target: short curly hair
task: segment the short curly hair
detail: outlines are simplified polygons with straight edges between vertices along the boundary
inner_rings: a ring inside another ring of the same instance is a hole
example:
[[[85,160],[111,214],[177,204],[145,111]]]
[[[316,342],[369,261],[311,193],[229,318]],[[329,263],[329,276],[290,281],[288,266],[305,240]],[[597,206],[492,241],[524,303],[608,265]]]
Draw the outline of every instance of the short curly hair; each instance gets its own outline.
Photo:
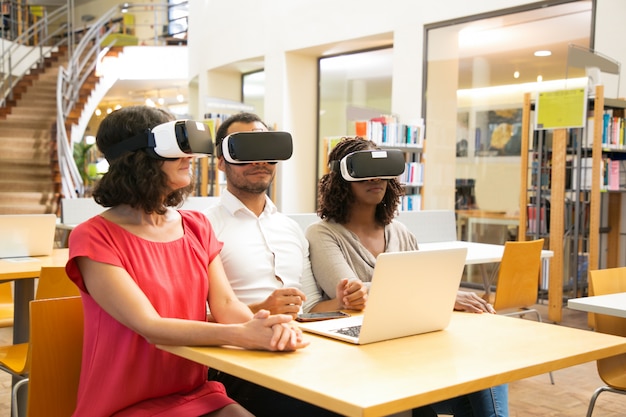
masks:
[[[351,209],[355,199],[349,182],[344,179],[340,173],[331,170],[320,179],[318,186],[318,215],[323,219],[331,219],[340,224],[345,224],[349,219]],[[405,194],[404,189],[400,182],[395,178],[388,180],[386,191],[381,203],[377,206],[375,216],[377,221],[383,225],[389,224],[395,216],[401,197]],[[365,139],[359,136],[353,137],[343,137],[329,154],[329,163],[333,161],[339,161],[348,154],[358,151],[380,149],[373,141]]]
[[[104,207],[111,207],[123,204],[127,204],[134,208],[138,208],[147,213],[165,214],[167,207],[175,207],[180,206],[193,189],[193,180],[188,187],[172,191],[169,187],[167,175],[160,169],[164,161],[152,158],[144,148],[133,152],[127,152],[110,162],[109,169],[97,183],[93,192],[93,197],[96,202]],[[114,145],[130,138],[156,126],[175,119],[171,114],[161,109],[145,106],[129,106],[114,111],[107,116],[101,123],[96,136],[96,143],[99,150],[104,153]]]

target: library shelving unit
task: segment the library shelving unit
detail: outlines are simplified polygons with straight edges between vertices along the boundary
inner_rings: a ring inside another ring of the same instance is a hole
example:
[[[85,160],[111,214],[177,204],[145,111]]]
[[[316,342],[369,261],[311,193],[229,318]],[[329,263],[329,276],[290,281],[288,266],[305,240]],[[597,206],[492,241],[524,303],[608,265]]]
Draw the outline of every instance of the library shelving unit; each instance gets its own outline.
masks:
[[[357,135],[372,140],[382,149],[393,149],[402,151],[405,155],[406,165],[405,172],[398,180],[404,185],[406,193],[401,202],[400,211],[414,211],[421,210],[423,206],[422,200],[424,179],[424,138],[425,132],[423,120],[419,120],[413,123],[400,123],[395,116],[382,116],[365,121],[356,121],[355,130]]]
[[[617,178],[610,187],[619,190],[619,161],[626,158],[623,145],[609,143],[613,116],[622,126],[626,100],[604,99],[603,86],[595,86],[595,94],[588,101],[589,114],[585,128],[537,130],[532,127],[531,116],[535,104],[531,103],[530,93],[525,94],[523,107],[521,159],[520,225],[519,240],[531,240],[544,237],[554,254],[550,261],[548,289],[548,310],[549,320],[561,322],[564,298],[588,295],[588,271],[600,268],[600,246],[601,233],[606,233],[607,251],[606,266],[617,266],[621,210],[621,194],[608,190],[609,169],[616,166]],[[607,201],[605,227],[601,228],[602,201]]]

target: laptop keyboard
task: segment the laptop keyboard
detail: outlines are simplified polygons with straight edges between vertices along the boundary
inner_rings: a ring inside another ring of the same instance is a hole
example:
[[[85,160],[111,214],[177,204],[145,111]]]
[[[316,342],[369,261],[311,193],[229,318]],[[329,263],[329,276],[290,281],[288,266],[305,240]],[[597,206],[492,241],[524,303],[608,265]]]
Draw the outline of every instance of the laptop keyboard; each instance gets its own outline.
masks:
[[[341,328],[334,331],[337,333],[342,334],[344,335],[353,337],[358,338],[360,333],[361,327],[361,325],[355,325],[349,327]]]

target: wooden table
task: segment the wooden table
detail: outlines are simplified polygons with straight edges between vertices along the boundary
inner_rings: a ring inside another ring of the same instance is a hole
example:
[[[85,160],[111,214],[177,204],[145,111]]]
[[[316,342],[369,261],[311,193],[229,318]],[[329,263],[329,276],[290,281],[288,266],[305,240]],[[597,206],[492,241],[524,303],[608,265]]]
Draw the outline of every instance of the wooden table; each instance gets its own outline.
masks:
[[[466,260],[466,265],[479,265],[481,269],[484,290],[486,295],[489,295],[494,276],[490,276],[486,271],[485,264],[490,263],[496,263],[501,261],[504,251],[504,245],[491,244],[463,241],[455,241],[425,243],[419,244],[419,250],[432,250],[463,247],[468,249]],[[544,277],[548,274],[549,268],[549,259],[554,255],[552,251],[543,249],[541,255],[543,262],[542,268]]]
[[[616,316],[626,318],[626,292],[622,293],[618,293],[569,299],[568,302],[568,308],[578,310],[594,313]]]
[[[308,334],[306,338],[312,342],[307,348],[292,353],[277,353],[218,347],[157,346],[164,350],[347,416],[384,416],[494,386],[626,352],[626,338],[522,319],[486,314],[454,313],[447,330],[360,346]]]
[[[29,303],[34,297],[34,280],[39,277],[42,266],[64,266],[68,259],[69,251],[66,247],[65,249],[54,249],[52,256],[0,259],[0,281],[14,281],[14,312],[13,343],[22,343],[28,341],[29,333]]]

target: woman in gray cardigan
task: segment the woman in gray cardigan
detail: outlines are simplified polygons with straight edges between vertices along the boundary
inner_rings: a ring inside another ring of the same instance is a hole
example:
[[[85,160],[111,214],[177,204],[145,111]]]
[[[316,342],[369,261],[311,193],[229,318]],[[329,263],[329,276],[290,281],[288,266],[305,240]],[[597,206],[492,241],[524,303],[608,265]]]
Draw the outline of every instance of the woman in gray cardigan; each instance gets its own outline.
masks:
[[[343,278],[358,278],[367,284],[371,282],[377,255],[383,252],[418,250],[417,238],[401,223],[393,220],[401,197],[405,190],[396,178],[373,178],[365,180],[358,180],[339,169],[341,160],[355,152],[378,150],[374,142],[359,137],[344,138],[334,147],[329,156],[331,170],[320,179],[318,193],[318,214],[322,220],[309,226],[305,233],[310,245],[310,258],[315,278],[325,297],[334,298],[336,285]],[[508,389],[506,385],[496,387],[433,404],[429,407],[413,411],[413,416],[436,415],[432,412],[453,415],[457,417],[508,417]],[[495,313],[492,306],[472,292],[458,291],[454,309],[478,313]]]

